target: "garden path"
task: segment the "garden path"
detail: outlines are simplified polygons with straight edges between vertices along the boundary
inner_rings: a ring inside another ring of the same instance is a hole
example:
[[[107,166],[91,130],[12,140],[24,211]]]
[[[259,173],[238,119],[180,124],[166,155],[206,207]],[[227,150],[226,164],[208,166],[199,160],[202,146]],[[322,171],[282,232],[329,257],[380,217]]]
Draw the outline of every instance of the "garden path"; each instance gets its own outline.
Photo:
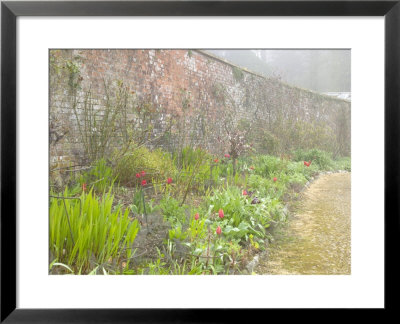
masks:
[[[264,257],[260,261],[254,272],[258,274],[308,274],[312,275],[319,274],[351,274],[351,219],[350,215],[351,209],[351,173],[335,173],[322,175],[315,180],[308,189],[303,192],[302,197],[295,205],[287,226],[282,229],[274,243],[270,244]]]

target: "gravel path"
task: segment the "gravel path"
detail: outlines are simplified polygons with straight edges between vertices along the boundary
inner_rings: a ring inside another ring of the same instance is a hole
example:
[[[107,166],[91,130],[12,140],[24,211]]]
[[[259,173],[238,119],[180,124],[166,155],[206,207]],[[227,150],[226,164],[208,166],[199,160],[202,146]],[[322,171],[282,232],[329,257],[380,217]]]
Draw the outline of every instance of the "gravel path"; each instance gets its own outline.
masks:
[[[277,240],[269,246],[265,256],[254,270],[258,274],[351,274],[351,268],[351,173],[336,173],[322,175],[304,192],[301,201],[295,206],[287,227],[283,229]]]

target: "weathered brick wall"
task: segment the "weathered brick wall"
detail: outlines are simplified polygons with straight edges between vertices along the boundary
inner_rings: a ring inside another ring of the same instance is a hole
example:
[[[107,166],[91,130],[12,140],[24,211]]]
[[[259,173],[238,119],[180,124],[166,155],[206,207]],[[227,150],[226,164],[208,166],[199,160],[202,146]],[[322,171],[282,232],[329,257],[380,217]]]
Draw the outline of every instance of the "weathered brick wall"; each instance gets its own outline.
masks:
[[[177,123],[171,130],[168,139],[163,144],[171,147],[179,141],[203,146],[211,151],[219,150],[218,138],[224,137],[223,122],[227,109],[233,109],[236,120],[246,120],[258,127],[268,129],[280,118],[313,122],[323,122],[330,126],[334,132],[339,132],[338,120],[345,115],[345,132],[340,136],[341,154],[350,153],[350,102],[330,97],[290,86],[273,79],[269,79],[239,68],[201,51],[192,50],[105,50],[51,50],[51,62],[56,68],[50,69],[50,145],[51,163],[60,159],[67,160],[82,156],[82,129],[78,133],[78,125],[85,101],[90,100],[93,109],[101,111],[96,117],[100,122],[103,115],[102,110],[107,101],[118,105],[116,97],[116,84],[123,85],[139,102],[149,102],[158,113],[158,120],[154,120],[154,135],[167,127],[167,120],[180,120],[180,131],[176,131]],[[136,117],[128,115],[127,119],[130,123]],[[125,136],[122,132],[113,136]],[[74,111],[71,102],[75,102]],[[89,90],[91,95],[86,97]],[[85,132],[95,131],[86,129]],[[109,84],[108,88],[103,84]],[[118,146],[118,142],[112,145]]]

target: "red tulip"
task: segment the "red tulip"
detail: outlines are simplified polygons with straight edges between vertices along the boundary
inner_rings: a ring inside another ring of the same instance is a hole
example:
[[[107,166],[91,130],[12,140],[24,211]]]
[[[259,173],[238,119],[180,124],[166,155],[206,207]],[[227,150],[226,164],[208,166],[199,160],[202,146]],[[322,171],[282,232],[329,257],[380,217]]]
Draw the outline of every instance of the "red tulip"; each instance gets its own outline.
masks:
[[[277,180],[276,176],[275,178],[274,176],[273,181],[276,182]]]
[[[199,219],[199,213],[196,213],[194,217],[196,221]]]
[[[216,230],[216,232],[219,236],[222,232],[221,228],[219,225]]]
[[[172,178],[169,177],[167,180],[167,184],[171,184],[173,182]]]
[[[86,191],[87,186],[86,183],[83,183],[82,186],[82,191]]]
[[[224,157],[226,158],[230,158],[230,155],[229,154],[225,154]]]
[[[136,175],[136,178],[140,178],[141,176],[140,172],[139,174],[138,172]]]
[[[218,211],[219,215],[219,216],[221,219],[224,218],[224,213],[222,209],[219,209],[219,213]]]
[[[242,193],[244,196],[248,195],[247,191],[245,190],[244,189]]]
[[[216,159],[214,161],[215,163],[219,163],[217,162],[220,160]]]
[[[148,183],[147,182],[146,180],[142,180],[141,185],[144,186]]]
[[[144,176],[146,175],[146,172],[145,171],[141,171],[141,175]]]

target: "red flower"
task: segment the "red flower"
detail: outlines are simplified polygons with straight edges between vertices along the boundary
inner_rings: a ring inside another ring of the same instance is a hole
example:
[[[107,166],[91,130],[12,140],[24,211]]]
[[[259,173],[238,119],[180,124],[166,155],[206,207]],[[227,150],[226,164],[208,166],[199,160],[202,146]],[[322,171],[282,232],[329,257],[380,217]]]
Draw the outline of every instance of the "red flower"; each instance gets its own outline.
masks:
[[[139,174],[138,172],[136,175],[136,178],[140,178],[141,176],[140,172]]]
[[[245,190],[244,189],[242,193],[244,196],[248,195],[247,191]]]
[[[141,175],[144,176],[146,175],[146,172],[145,171],[141,171]]]
[[[230,158],[230,155],[229,154],[225,154],[224,157],[226,158]]]
[[[167,184],[171,184],[173,182],[172,178],[168,177],[170,178],[167,178]]]
[[[86,191],[87,187],[86,183],[83,183],[82,186],[82,191]]]
[[[219,236],[222,232],[221,228],[219,225],[216,230],[216,232]]]
[[[273,181],[276,182],[277,180],[276,176],[275,178],[274,176]]]
[[[215,163],[219,163],[217,162],[220,160],[216,159],[214,161]]]
[[[199,219],[199,213],[196,213],[194,217],[196,221]]]
[[[147,182],[146,180],[142,180],[141,185],[144,186],[148,183]]]
[[[304,165],[308,167],[310,166],[311,162],[312,161],[308,162],[304,161]]]
[[[219,209],[219,213],[218,211],[219,215],[219,216],[221,219],[224,218],[224,213],[222,209]]]

